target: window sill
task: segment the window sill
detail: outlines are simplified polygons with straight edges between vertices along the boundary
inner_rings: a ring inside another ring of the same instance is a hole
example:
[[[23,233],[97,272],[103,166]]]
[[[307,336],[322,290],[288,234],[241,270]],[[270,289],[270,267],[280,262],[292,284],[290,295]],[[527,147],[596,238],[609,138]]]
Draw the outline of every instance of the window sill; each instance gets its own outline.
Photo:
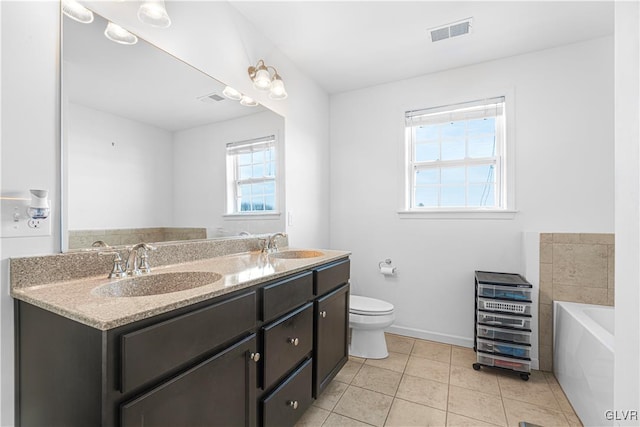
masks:
[[[412,210],[398,211],[398,215],[400,219],[470,219],[483,220],[487,219],[491,220],[495,219],[508,220],[514,219],[517,213],[516,210],[453,210]]]
[[[223,215],[224,220],[254,220],[258,219],[263,220],[279,220],[281,215],[280,212],[270,212],[266,213],[252,212],[243,213],[227,214]]]

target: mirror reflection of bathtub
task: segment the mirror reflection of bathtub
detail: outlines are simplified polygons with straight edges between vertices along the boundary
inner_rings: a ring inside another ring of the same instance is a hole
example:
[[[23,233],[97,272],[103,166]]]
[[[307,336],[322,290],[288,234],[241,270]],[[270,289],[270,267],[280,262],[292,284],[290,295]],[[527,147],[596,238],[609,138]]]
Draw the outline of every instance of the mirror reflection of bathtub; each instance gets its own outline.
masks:
[[[582,422],[586,426],[598,426],[613,425],[612,417],[614,384],[614,307],[567,302],[554,301],[554,374]]]
[[[83,24],[64,17],[62,42],[62,170],[63,250],[90,247],[93,241],[102,240],[111,245],[235,236],[244,231],[256,234],[285,230],[284,215],[228,215],[226,144],[275,135],[278,160],[277,171],[284,171],[284,118],[262,106],[248,107],[222,96],[224,84],[157,47],[141,39],[135,45],[125,46],[109,41],[103,34],[107,21],[96,13],[94,23]],[[284,211],[284,179],[280,175],[277,185],[277,211]]]

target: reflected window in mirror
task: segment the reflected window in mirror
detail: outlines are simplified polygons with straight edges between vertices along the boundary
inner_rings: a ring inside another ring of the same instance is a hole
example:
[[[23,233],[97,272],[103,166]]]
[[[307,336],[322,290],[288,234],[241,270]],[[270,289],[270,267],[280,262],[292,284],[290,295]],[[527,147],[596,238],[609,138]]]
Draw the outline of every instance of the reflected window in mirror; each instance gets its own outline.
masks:
[[[277,201],[276,140],[274,135],[227,144],[227,173],[228,181],[227,198],[228,214],[259,213],[274,213],[277,209],[276,199]]]

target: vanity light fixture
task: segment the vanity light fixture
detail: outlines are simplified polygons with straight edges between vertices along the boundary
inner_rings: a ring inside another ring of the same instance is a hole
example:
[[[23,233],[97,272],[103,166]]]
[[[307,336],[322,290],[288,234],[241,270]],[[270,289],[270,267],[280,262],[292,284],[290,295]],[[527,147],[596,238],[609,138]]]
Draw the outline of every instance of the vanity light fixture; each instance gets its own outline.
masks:
[[[168,28],[171,24],[171,20],[166,10],[165,4],[164,0],[146,0],[139,7],[137,15],[139,20],[143,23],[160,28]]]
[[[269,97],[272,99],[281,100],[287,98],[288,95],[284,87],[283,81],[281,77],[273,66],[267,66],[261,58],[256,65],[248,68],[248,73],[253,83],[253,85],[256,89],[265,91],[269,89]],[[271,68],[273,74],[269,73]]]
[[[243,96],[240,92],[233,88],[229,86],[226,86],[223,91],[222,90],[223,95],[232,100],[236,100],[237,101],[241,100]]]
[[[258,104],[258,102],[252,98],[248,96],[244,95],[243,94],[240,100],[240,104],[244,106],[248,106],[250,107],[257,106]]]
[[[62,5],[62,10],[63,14],[74,20],[78,22],[87,24],[93,22],[94,18],[93,12],[81,5],[75,0],[63,0]]]
[[[103,34],[109,39],[117,43],[127,45],[131,45],[136,44],[138,40],[137,36],[131,33],[125,29],[118,25],[112,22],[108,22],[108,24]]]

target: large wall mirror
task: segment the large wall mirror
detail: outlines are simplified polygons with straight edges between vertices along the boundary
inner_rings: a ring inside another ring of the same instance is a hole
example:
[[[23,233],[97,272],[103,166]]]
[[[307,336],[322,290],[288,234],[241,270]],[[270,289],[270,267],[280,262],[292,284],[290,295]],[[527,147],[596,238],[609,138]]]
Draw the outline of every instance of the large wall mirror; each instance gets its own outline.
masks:
[[[284,118],[260,105],[249,107],[223,96],[224,84],[142,39],[133,45],[118,44],[106,38],[104,32],[108,22],[96,14],[93,23],[83,24],[64,16],[62,35],[62,119],[63,187],[62,191],[63,229],[63,251],[90,247],[98,239],[110,245],[225,237],[248,233],[263,233],[284,230],[284,194],[283,160],[284,156]],[[276,211],[268,215],[261,213],[228,215],[227,144],[276,136]]]

